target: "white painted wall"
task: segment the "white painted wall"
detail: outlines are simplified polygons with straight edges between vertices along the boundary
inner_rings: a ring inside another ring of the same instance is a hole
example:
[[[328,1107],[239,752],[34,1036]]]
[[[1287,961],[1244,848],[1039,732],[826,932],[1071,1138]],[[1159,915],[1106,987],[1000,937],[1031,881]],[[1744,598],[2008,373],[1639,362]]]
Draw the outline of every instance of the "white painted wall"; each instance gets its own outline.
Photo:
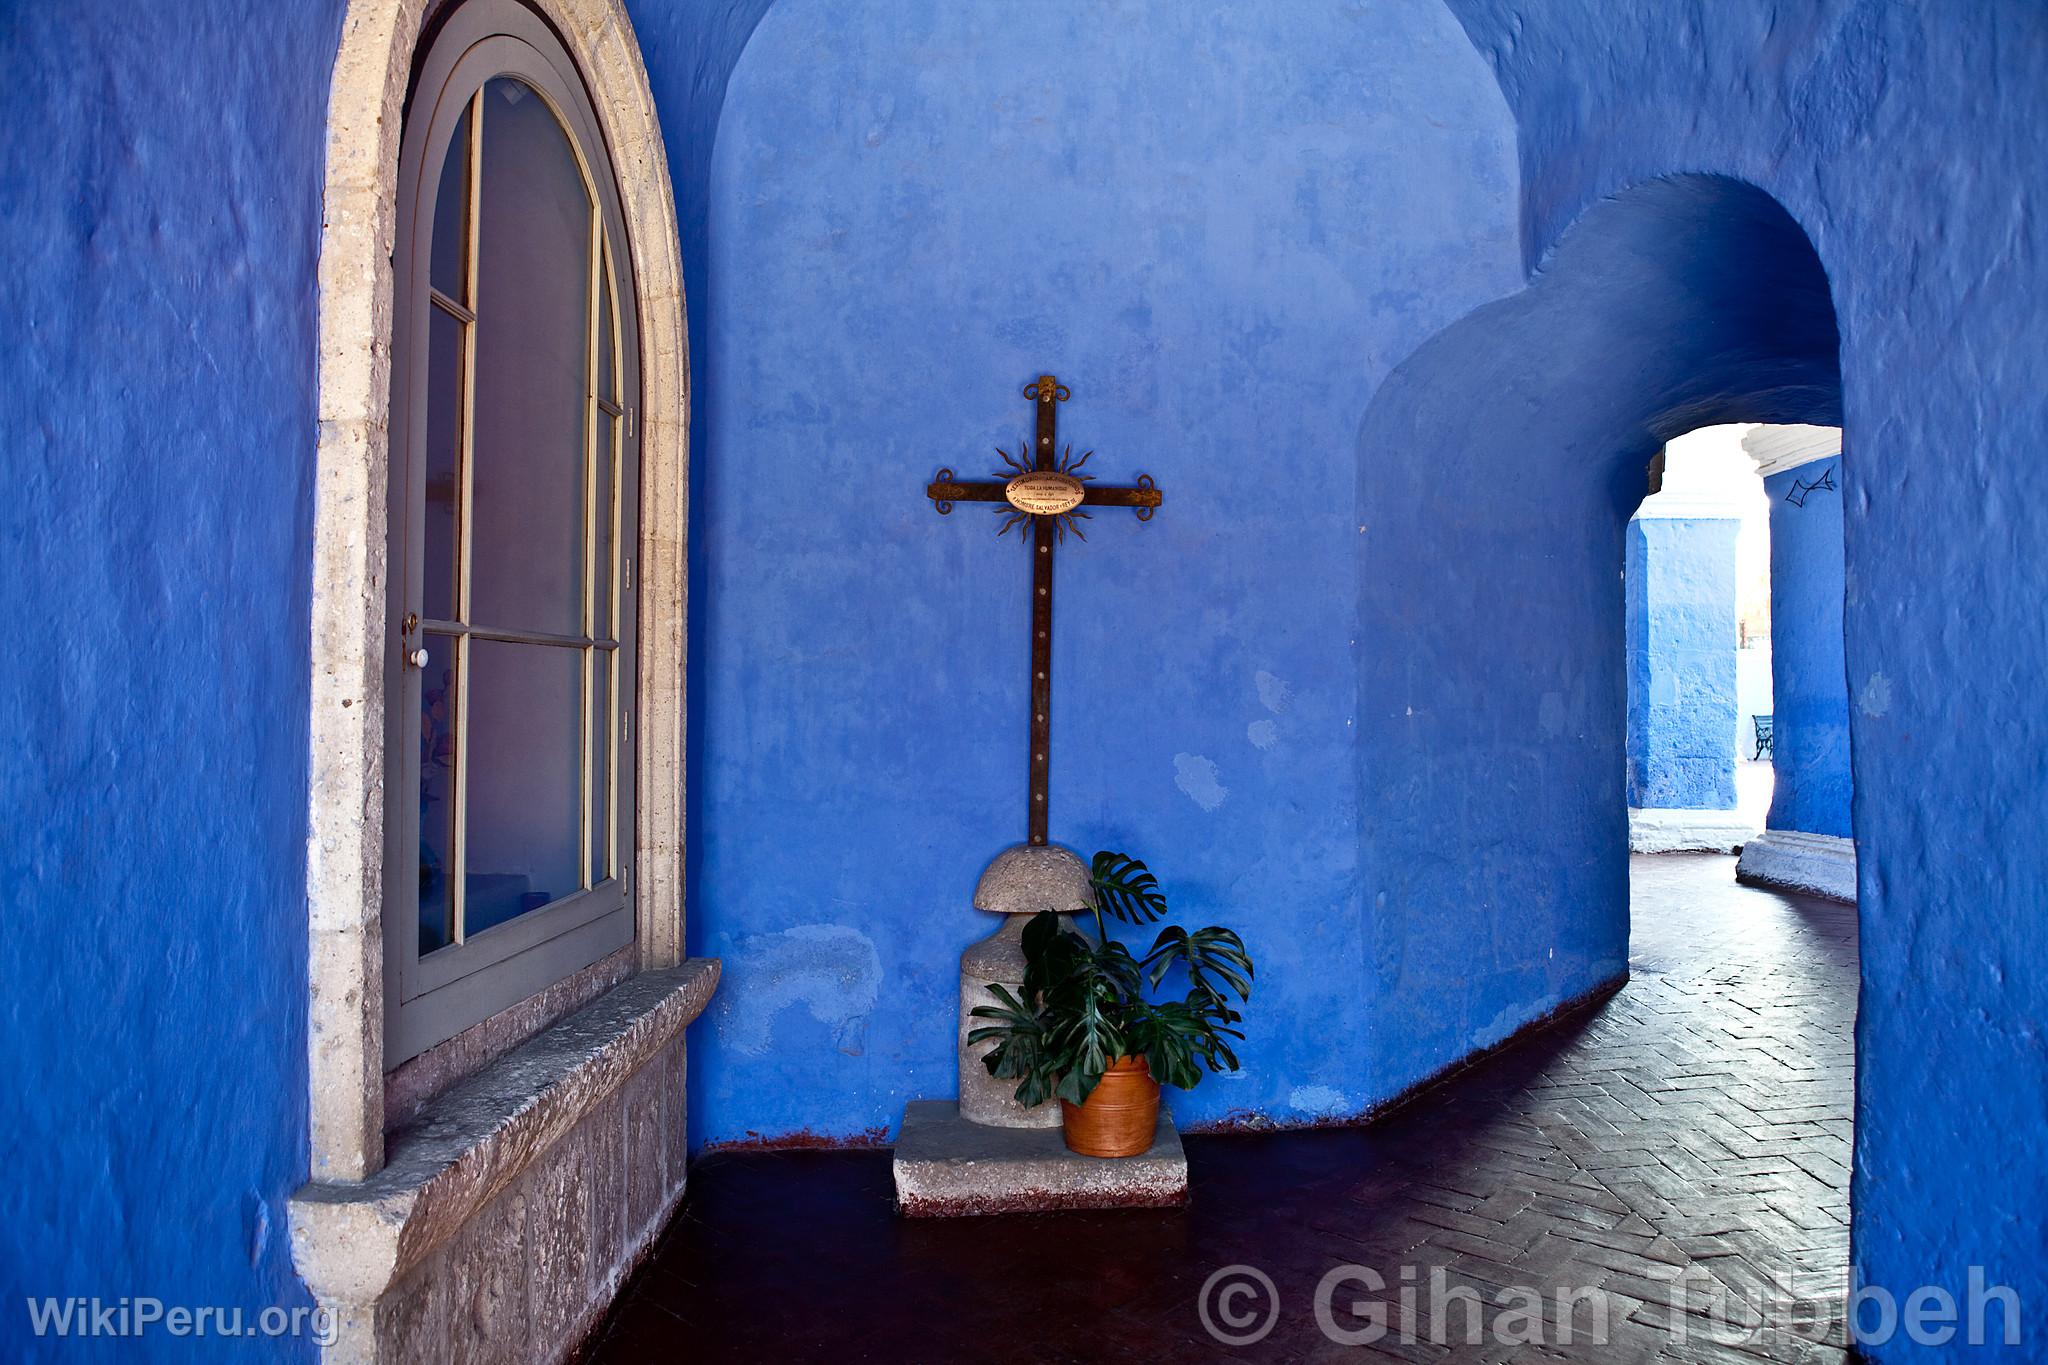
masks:
[[[1748,760],[1755,751],[1754,730],[1751,719],[1753,715],[1769,715],[1773,713],[1772,673],[1772,649],[1767,640],[1737,651],[1737,703],[1738,707],[1736,752],[1740,759]]]

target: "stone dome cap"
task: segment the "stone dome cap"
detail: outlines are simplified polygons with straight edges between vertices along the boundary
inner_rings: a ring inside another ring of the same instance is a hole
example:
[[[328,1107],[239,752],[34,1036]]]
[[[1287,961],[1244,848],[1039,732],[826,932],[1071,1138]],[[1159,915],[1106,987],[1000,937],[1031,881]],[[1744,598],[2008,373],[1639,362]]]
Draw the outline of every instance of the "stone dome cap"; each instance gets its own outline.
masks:
[[[1089,909],[1095,905],[1089,867],[1078,854],[1062,846],[1017,844],[1001,851],[982,874],[973,897],[974,908],[1001,914],[1026,915],[1048,910],[1064,913]]]

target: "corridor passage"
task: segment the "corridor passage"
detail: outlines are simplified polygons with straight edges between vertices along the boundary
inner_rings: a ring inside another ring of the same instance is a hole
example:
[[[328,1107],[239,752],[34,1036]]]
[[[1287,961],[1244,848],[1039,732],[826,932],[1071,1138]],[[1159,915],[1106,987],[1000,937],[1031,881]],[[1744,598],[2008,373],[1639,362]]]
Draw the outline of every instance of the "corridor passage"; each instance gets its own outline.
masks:
[[[1190,1136],[1192,1204],[1184,1210],[913,1222],[894,1217],[886,1151],[715,1154],[694,1167],[685,1204],[592,1342],[595,1360],[1101,1361],[1105,1360],[1842,1361],[1857,940],[1854,909],[1735,885],[1732,857],[1667,855],[1633,860],[1632,980],[1606,1002],[1494,1057],[1367,1128]],[[1381,1304],[1389,1331],[1374,1344],[1361,1304]],[[1468,1303],[1478,1300],[1477,1344],[1468,1343]],[[1559,1307],[1561,1289],[1588,1291]]]

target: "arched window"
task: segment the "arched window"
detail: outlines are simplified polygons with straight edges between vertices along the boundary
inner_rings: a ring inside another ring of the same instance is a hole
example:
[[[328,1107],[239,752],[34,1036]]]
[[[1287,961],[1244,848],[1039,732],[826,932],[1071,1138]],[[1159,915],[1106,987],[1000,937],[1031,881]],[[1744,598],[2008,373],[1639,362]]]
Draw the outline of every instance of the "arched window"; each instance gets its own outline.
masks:
[[[581,77],[550,29],[515,0],[466,0],[448,16],[424,53],[406,113],[400,160],[390,438],[385,905],[387,1066],[408,1059],[633,941],[635,630],[633,556],[638,540],[638,363],[634,289],[614,174]]]

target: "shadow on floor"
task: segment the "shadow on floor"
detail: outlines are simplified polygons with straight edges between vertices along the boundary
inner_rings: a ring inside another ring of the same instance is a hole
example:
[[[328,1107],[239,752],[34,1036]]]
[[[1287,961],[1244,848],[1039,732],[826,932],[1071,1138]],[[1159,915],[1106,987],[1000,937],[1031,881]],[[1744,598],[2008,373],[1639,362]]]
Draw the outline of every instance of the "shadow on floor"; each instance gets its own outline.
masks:
[[[1495,1057],[1371,1127],[1187,1137],[1193,1202],[1185,1209],[909,1222],[895,1217],[886,1151],[715,1154],[693,1168],[687,1201],[590,1343],[590,1360],[1072,1361],[1345,1358],[1420,1361],[1840,1361],[1847,1262],[1847,1198],[1856,959],[1854,909],[1735,885],[1728,857],[1672,856],[1632,859],[1632,981],[1617,996]],[[1258,1340],[1229,1344],[1265,1324],[1263,1287],[1212,1302],[1205,1327],[1204,1285],[1230,1266],[1253,1266],[1269,1278],[1280,1309]],[[1339,1334],[1372,1330],[1353,1302],[1378,1302],[1389,1328],[1384,1339],[1340,1352],[1315,1310],[1319,1284],[1341,1266],[1328,1317]]]

